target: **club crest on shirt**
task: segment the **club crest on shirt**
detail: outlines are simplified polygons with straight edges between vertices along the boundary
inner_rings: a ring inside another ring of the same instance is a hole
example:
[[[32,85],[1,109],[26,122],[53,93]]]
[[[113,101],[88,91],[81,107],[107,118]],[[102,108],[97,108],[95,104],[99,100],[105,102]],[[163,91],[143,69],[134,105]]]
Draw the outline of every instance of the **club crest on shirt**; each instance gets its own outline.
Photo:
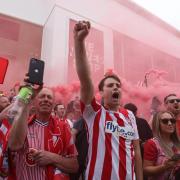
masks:
[[[36,164],[35,160],[34,162],[33,153],[36,152],[37,152],[37,150],[33,148],[29,148],[29,149],[25,156],[25,161],[28,166],[35,166]]]
[[[56,147],[57,144],[60,138],[59,135],[52,135],[52,136],[51,140],[50,140],[53,146]]]
[[[116,136],[120,136],[126,139],[132,140],[133,138],[134,140],[134,133],[135,135],[133,128],[131,126],[127,126],[125,127],[119,126],[117,122],[110,121],[106,121],[105,127],[105,131],[106,133],[110,133]]]
[[[53,145],[55,145],[56,144],[58,140],[58,136],[53,135],[52,137]]]

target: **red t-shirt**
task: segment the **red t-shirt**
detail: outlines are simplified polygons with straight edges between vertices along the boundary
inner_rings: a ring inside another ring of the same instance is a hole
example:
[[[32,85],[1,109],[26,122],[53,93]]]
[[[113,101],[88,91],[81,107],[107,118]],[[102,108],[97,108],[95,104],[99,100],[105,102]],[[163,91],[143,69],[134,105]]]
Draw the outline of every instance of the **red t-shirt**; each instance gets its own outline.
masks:
[[[151,139],[147,141],[144,145],[144,159],[146,160],[155,162],[157,160],[158,152],[155,142]]]
[[[65,122],[57,121],[51,117],[49,123],[43,123],[34,118],[34,120],[28,125],[27,138],[26,140],[23,148],[14,154],[14,162],[16,169],[16,179],[33,180],[43,180],[47,179],[47,171],[46,167],[41,166],[43,167],[37,165],[29,160],[29,148],[31,148],[39,150],[49,151],[60,155],[68,157],[69,156],[77,156],[77,153],[70,130],[69,126]],[[54,127],[51,122],[52,120],[56,121],[58,126],[59,127]],[[52,129],[57,129],[55,130]]]

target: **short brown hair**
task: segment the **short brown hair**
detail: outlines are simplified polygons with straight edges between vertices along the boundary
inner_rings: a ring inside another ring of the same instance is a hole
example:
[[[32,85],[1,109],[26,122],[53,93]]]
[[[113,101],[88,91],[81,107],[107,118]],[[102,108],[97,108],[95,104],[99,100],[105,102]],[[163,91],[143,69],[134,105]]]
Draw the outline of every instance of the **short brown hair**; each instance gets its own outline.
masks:
[[[103,89],[105,80],[109,78],[112,78],[119,82],[121,85],[121,82],[118,76],[114,74],[110,74],[112,75],[108,75],[103,78],[98,85],[99,92],[100,91],[104,90]]]

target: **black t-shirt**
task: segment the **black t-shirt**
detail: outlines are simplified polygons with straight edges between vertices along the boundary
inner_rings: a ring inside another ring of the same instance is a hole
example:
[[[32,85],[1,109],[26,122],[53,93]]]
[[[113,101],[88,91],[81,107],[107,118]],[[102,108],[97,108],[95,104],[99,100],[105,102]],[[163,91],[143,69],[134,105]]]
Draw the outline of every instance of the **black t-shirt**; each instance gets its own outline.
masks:
[[[152,131],[147,121],[146,120],[142,118],[136,117],[136,122],[139,135],[140,140],[143,142],[144,142],[149,139],[153,137]]]
[[[78,152],[78,156],[79,170],[77,173],[73,174],[70,175],[70,179],[73,180],[78,180],[80,176],[80,175],[84,175],[85,169],[86,169],[87,161],[88,145],[87,133],[86,122],[81,118],[73,124],[73,128],[77,130],[78,132],[76,136],[76,138],[75,142],[76,148]],[[82,179],[84,179],[84,176],[82,176]]]
[[[147,140],[152,138],[153,136],[152,131],[148,123],[145,119],[137,117],[136,118],[136,122],[139,135],[139,139],[143,140],[141,141],[143,142]]]
[[[85,123],[86,123],[83,119],[82,117],[81,119],[80,119],[76,122],[74,123],[73,128],[77,130],[78,132],[76,136],[76,140],[75,143],[78,153],[78,157],[79,165],[81,166],[85,166],[86,160],[88,149],[87,131],[86,125]]]

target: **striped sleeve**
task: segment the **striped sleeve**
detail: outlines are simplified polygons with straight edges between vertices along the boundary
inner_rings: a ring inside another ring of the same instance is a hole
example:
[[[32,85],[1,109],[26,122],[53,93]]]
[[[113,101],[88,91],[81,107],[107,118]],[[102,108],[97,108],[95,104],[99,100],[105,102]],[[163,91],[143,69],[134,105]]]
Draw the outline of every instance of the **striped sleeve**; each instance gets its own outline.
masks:
[[[139,138],[139,136],[137,128],[136,119],[134,115],[131,111],[128,111],[128,115],[130,120],[132,124],[132,128],[133,128],[135,134],[134,135],[134,140],[140,139]]]
[[[101,105],[97,102],[95,98],[93,98],[91,103],[87,105],[85,105],[81,100],[81,109],[83,117],[89,125],[90,122],[88,121],[92,121],[95,117],[97,113],[101,108]]]

